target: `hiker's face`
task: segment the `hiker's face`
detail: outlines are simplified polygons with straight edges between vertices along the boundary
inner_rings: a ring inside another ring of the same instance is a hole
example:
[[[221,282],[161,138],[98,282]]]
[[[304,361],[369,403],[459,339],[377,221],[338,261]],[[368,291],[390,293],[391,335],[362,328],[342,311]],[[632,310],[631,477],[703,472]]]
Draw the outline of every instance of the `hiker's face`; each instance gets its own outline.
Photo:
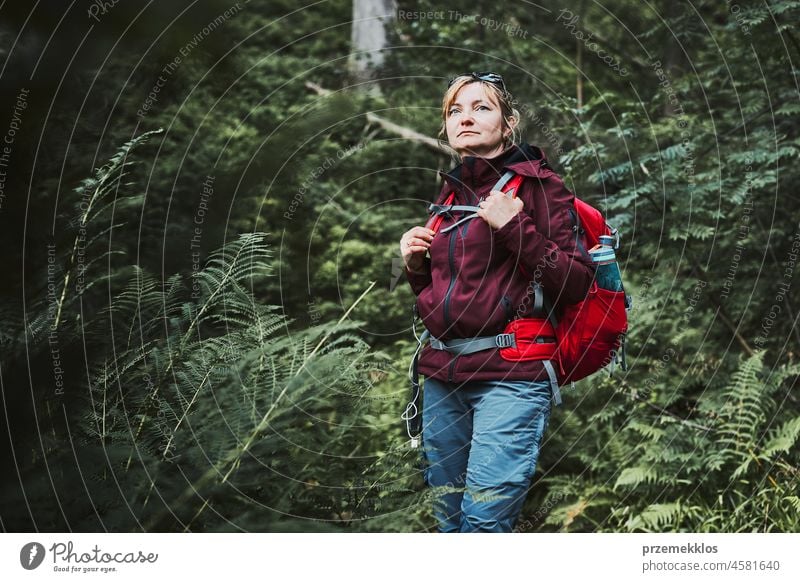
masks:
[[[469,156],[493,157],[503,152],[504,125],[500,106],[485,89],[481,82],[466,84],[458,93],[447,111],[446,127],[449,144],[461,157]],[[506,133],[511,131],[506,127]]]

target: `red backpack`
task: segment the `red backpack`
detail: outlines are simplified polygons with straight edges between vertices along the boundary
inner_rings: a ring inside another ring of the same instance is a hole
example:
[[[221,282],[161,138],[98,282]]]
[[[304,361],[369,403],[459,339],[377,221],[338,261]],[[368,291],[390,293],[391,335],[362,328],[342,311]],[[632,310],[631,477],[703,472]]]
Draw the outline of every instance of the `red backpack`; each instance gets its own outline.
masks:
[[[594,280],[585,299],[579,303],[566,306],[556,327],[558,342],[557,358],[560,366],[560,384],[579,380],[614,362],[619,362],[623,370],[628,370],[625,355],[625,337],[628,330],[627,311],[631,305],[630,297],[624,291],[613,291],[601,288]],[[599,244],[599,236],[612,235],[616,239],[615,249],[619,248],[619,232],[608,225],[600,211],[575,196],[574,201],[579,242],[586,251]]]

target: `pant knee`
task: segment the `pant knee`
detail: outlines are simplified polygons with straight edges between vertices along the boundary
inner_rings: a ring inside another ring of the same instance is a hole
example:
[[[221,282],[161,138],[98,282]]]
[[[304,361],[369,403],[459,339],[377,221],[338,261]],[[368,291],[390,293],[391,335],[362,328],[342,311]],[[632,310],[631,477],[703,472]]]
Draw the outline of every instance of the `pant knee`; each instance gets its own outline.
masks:
[[[512,531],[504,521],[496,519],[496,517],[473,514],[462,514],[460,531],[463,533],[471,533],[488,532],[499,533]]]

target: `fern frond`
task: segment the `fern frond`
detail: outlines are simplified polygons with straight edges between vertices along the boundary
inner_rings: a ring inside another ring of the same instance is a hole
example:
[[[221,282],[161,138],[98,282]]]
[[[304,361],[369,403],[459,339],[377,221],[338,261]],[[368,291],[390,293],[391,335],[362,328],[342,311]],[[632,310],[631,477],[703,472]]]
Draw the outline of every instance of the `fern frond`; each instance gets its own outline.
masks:
[[[622,487],[636,487],[643,483],[652,484],[658,481],[660,476],[658,472],[653,466],[648,467],[629,467],[622,470],[614,485],[614,489]]]
[[[719,413],[717,431],[717,454],[724,462],[738,459],[740,463],[747,462],[758,439],[759,429],[766,415],[770,401],[768,386],[758,377],[762,367],[763,354],[757,353],[742,362],[732,377],[732,383],[724,391],[725,400]]]
[[[675,523],[681,510],[681,505],[679,501],[670,503],[652,504],[648,506],[639,514],[631,517],[627,525],[628,531],[635,531],[639,530],[650,531],[663,531],[666,526]]]
[[[800,415],[785,422],[783,425],[772,430],[767,437],[767,441],[760,452],[759,457],[767,460],[773,459],[776,453],[783,453],[788,452],[797,446],[800,439]]]

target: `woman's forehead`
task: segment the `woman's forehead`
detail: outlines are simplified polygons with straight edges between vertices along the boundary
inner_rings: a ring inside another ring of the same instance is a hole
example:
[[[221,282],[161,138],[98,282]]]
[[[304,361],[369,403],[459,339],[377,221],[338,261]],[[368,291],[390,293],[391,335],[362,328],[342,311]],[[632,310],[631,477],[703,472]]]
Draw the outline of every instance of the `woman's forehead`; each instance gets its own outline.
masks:
[[[496,105],[498,104],[496,100],[490,91],[488,91],[484,84],[480,82],[472,82],[462,87],[453,97],[451,104],[469,104],[479,100],[484,100]]]

